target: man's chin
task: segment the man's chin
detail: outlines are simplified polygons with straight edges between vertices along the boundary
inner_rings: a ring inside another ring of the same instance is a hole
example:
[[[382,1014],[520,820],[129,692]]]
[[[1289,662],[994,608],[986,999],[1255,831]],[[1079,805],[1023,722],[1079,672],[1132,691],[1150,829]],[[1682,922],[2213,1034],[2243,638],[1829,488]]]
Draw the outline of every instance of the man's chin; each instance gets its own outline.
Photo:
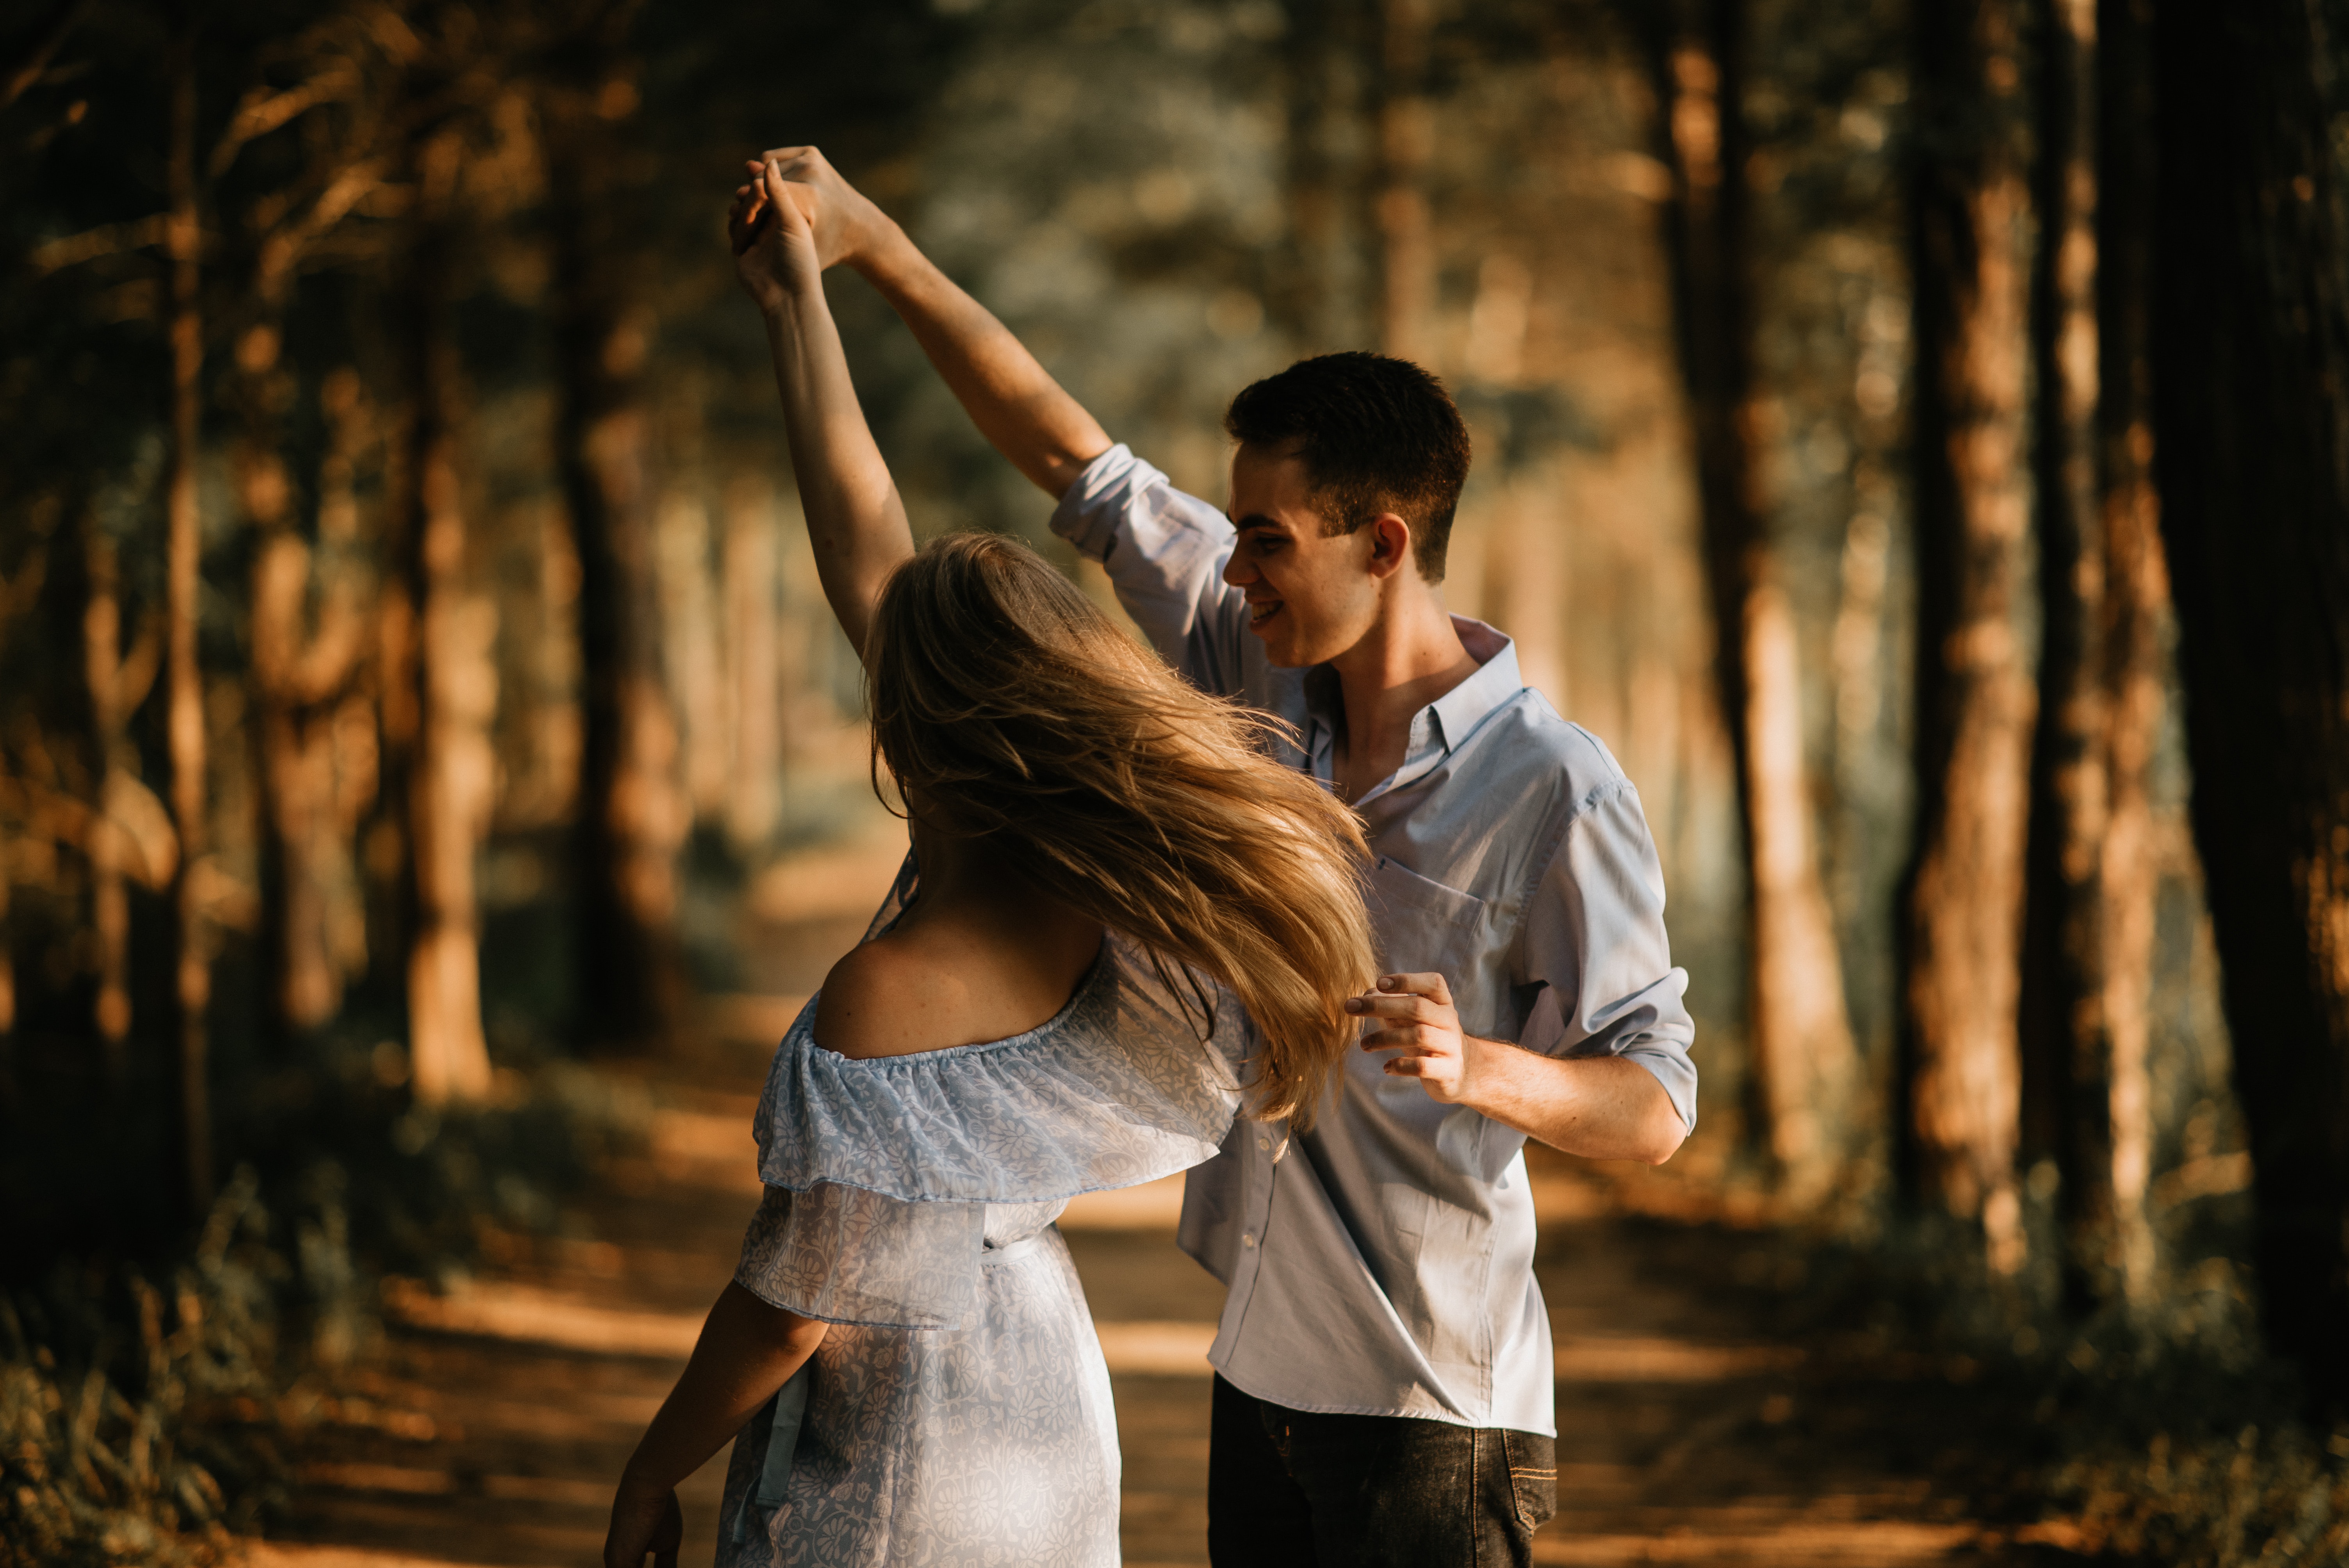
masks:
[[[1268,663],[1277,668],[1304,668],[1319,662],[1305,655],[1293,638],[1288,635],[1283,629],[1277,625],[1269,628],[1250,627],[1251,631],[1263,645]]]

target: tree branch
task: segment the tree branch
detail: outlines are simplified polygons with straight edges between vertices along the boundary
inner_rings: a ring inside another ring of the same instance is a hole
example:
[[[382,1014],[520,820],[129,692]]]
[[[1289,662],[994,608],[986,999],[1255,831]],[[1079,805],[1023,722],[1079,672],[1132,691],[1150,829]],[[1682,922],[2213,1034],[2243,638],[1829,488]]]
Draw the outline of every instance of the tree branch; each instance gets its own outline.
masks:
[[[91,6],[92,0],[63,0],[39,32],[32,47],[0,80],[0,109],[11,106],[40,78],[71,31]]]

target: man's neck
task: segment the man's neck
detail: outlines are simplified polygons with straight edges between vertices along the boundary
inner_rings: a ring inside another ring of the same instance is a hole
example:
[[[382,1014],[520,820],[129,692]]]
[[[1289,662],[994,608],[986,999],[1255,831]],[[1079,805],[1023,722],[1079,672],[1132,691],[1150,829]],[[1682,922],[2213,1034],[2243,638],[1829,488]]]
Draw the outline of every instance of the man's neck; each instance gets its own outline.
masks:
[[[1398,594],[1368,634],[1330,665],[1340,685],[1345,726],[1334,756],[1335,780],[1343,798],[1354,800],[1400,768],[1409,748],[1411,722],[1419,711],[1454,689],[1478,668],[1434,592],[1414,591]]]

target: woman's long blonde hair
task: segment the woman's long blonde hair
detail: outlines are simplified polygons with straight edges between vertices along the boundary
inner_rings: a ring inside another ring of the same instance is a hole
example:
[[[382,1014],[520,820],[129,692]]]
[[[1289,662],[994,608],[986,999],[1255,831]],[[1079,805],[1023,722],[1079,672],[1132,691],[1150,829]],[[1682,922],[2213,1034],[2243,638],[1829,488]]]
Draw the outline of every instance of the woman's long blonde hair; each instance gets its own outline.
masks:
[[[1263,1037],[1252,1087],[1252,1114],[1308,1125],[1331,1070],[1358,1033],[1343,1004],[1370,983],[1375,964],[1360,882],[1369,855],[1359,820],[1321,786],[1259,749],[1279,722],[1200,692],[1118,631],[1079,590],[1028,547],[1001,536],[963,532],[937,540],[899,568],[883,589],[864,653],[876,773],[884,762],[927,829],[999,846],[1040,891],[1161,954],[1192,965],[1235,993]]]

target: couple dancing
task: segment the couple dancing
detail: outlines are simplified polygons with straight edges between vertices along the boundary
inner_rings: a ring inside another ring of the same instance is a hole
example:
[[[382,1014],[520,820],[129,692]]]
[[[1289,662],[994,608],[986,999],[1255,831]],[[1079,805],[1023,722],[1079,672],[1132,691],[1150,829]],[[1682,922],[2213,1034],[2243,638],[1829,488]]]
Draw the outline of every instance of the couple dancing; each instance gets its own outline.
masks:
[[[1555,1501],[1552,1342],[1536,1280],[1525,1138],[1592,1158],[1665,1160],[1693,1119],[1692,1029],[1665,938],[1661,872],[1633,789],[1603,747],[1523,686],[1509,639],[1441,605],[1445,537],[1470,459],[1465,427],[1436,380],[1409,364],[1357,353],[1305,360],[1236,397],[1229,514],[1185,493],[1105,434],[1012,337],[809,148],[754,161],[730,221],[740,277],[764,315],[811,541],[829,603],[863,657],[876,751],[905,800],[913,852],[865,942],[840,961],[778,1049],[756,1124],[765,1198],[688,1367],[630,1460],[614,1504],[606,1568],[673,1563],[680,1541],[675,1484],[735,1439],[719,1529],[720,1564],[1116,1563],[1120,1459],[1106,1367],[1055,1218],[1072,1195],[1187,1171],[1179,1243],[1228,1287],[1214,1348],[1208,1549],[1217,1565],[1523,1563]],[[988,439],[1059,502],[1052,528],[1097,562],[1164,661],[1135,646],[1035,552],[1001,537],[954,534],[920,550],[860,410],[820,279],[845,261],[888,297]]]

